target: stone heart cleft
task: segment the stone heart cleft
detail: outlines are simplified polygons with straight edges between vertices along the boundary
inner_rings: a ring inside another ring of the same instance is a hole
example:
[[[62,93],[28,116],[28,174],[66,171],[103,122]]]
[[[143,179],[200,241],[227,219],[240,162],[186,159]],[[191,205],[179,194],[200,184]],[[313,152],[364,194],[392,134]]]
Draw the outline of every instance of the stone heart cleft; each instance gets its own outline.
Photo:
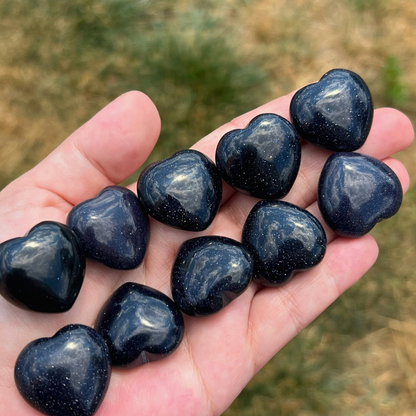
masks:
[[[172,271],[171,282],[173,299],[183,312],[192,316],[203,316],[213,314],[224,308],[227,304],[245,291],[252,279],[254,264],[250,254],[242,244],[229,238],[217,236],[203,236],[185,241],[179,249]]]
[[[384,163],[372,157],[356,153],[335,153],[327,160],[320,177],[318,189],[318,204],[325,221],[337,234],[346,237],[360,237],[367,233],[380,221],[396,214],[401,205],[403,193],[400,181],[394,172]]]
[[[311,84],[297,91],[291,100],[290,109],[290,116],[294,126],[301,137],[310,142],[332,151],[354,151],[361,147],[367,139],[373,120],[373,105],[370,91],[362,78],[353,72],[343,69],[333,69],[325,74],[317,83]]]
[[[91,328],[81,325],[67,325],[50,338],[43,338],[33,341],[24,348],[20,354],[15,365],[15,380],[18,390],[25,400],[33,407],[46,415],[53,416],[90,416],[94,414],[102,402],[108,386],[111,372],[110,360],[108,349],[103,339]]]
[[[66,226],[57,222],[45,221],[32,228],[26,236],[12,239],[2,243],[0,247],[0,294],[9,301],[19,307],[41,312],[65,312],[71,308],[77,297],[83,282],[85,271],[85,257],[80,243],[76,235]]]
[[[152,288],[137,283],[125,283],[114,292],[103,306],[96,319],[95,328],[108,344],[113,365],[131,368],[149,362],[159,360],[169,355],[179,346],[184,334],[184,321],[181,313],[172,300],[162,293]]]
[[[142,209],[136,195],[128,189],[118,186],[110,186],[103,189],[95,198],[87,200],[75,206],[70,212],[67,219],[67,224],[76,234],[80,240],[87,256],[92,258],[112,268],[119,269],[132,269],[138,267],[143,261],[149,243],[150,233],[148,216]]]
[[[281,201],[260,201],[253,208],[249,214],[243,228],[242,242],[247,248],[253,257],[255,264],[255,280],[266,286],[279,286],[289,281],[296,272],[306,270],[316,265],[322,261],[326,250],[326,237],[323,227],[315,217],[307,211],[289,203]]]
[[[233,130],[225,134],[218,144],[216,152],[216,163],[222,177],[230,186],[243,193],[262,199],[275,199],[284,197],[290,190],[296,178],[299,169],[301,157],[301,149],[299,137],[293,126],[285,119],[275,114],[261,114],[250,121],[249,125],[244,129]]]
[[[184,150],[176,153],[169,158],[149,165],[140,175],[137,186],[139,200],[149,215],[167,225],[184,230],[193,231],[201,231],[206,229],[212,222],[219,208],[222,195],[222,182],[221,177],[216,167],[211,160],[201,153],[194,150]]]

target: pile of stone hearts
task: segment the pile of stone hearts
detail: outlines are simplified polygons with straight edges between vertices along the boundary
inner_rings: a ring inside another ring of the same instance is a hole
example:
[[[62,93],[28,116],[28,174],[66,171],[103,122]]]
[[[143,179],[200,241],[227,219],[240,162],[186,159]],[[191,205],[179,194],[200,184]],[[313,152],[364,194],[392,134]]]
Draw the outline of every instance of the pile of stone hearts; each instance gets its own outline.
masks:
[[[319,82],[307,86],[295,93],[290,106],[291,123],[276,114],[262,114],[254,118],[246,128],[230,131],[221,138],[216,151],[216,164],[200,152],[192,150],[182,151],[165,160],[150,165],[142,172],[137,185],[138,198],[133,192],[117,186],[107,187],[95,198],[83,202],[72,209],[65,225],[52,222],[43,222],[32,228],[26,236],[6,241],[0,245],[0,293],[18,307],[43,312],[63,312],[71,308],[80,290],[85,272],[85,255],[115,269],[132,269],[138,267],[144,259],[150,236],[148,215],[167,225],[189,231],[202,231],[208,228],[218,212],[222,196],[222,180],[239,192],[261,199],[250,212],[242,231],[242,243],[220,236],[207,236],[192,238],[181,245],[172,269],[171,284],[173,301],[159,291],[136,283],[126,283],[115,291],[101,309],[95,323],[95,330],[81,325],[70,325],[63,328],[54,336],[33,341],[20,354],[15,367],[15,378],[18,389],[28,403],[46,415],[92,415],[101,403],[108,385],[111,365],[131,367],[166,357],[178,347],[184,335],[184,321],[181,312],[193,316],[207,316],[219,311],[244,291],[253,279],[266,286],[278,286],[287,282],[298,272],[314,267],[323,259],[326,248],[326,235],[320,222],[306,210],[279,200],[287,195],[295,182],[301,163],[301,138],[336,153],[329,157],[321,173],[318,190],[318,204],[326,224],[343,237],[359,237],[370,231],[377,222],[396,213],[402,201],[402,186],[393,171],[377,159],[354,152],[364,144],[372,125],[373,107],[370,92],[362,79],[351,71],[336,69],[325,74]]]

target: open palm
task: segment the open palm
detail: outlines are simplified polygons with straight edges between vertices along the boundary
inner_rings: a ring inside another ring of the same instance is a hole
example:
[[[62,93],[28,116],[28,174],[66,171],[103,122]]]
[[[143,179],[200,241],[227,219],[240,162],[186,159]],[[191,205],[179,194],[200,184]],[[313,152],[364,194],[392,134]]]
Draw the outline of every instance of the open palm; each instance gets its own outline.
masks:
[[[317,267],[299,274],[284,287],[267,289],[253,282],[246,292],[217,314],[204,318],[185,317],[185,337],[178,349],[166,359],[129,370],[114,368],[107,395],[98,411],[97,416],[134,415],[219,415],[225,410],[258,370],[280,349],[368,270],[378,255],[377,244],[370,235],[354,240],[336,236],[326,227],[328,243],[326,257]],[[5,188],[0,195],[0,241],[24,235],[33,225],[44,220],[53,220],[65,223],[68,212],[79,202],[96,196],[103,187],[119,183],[135,171],[148,157],[159,135],[160,122],[157,110],[146,96],[136,91],[119,97],[73,134],[40,164]],[[125,282],[138,282],[154,287],[170,296],[170,271],[179,246],[187,239],[201,235],[221,235],[240,240],[245,219],[257,200],[237,193],[225,185],[222,205],[212,225],[204,232],[197,233],[175,230],[151,219],[151,235],[150,244],[143,264],[135,270],[127,271],[112,270],[96,262],[88,261],[86,277],[78,299],[70,311],[60,314],[44,314],[20,310],[0,297],[0,333],[3,339],[0,345],[0,414],[30,416],[39,414],[20,397],[13,380],[14,366],[18,354],[26,344],[37,338],[49,337],[66,324],[77,323],[93,326],[98,311],[112,292]],[[376,110],[371,133],[361,152],[381,159],[393,169],[401,180],[405,192],[410,181],[403,165],[388,156],[409,146],[413,139],[413,129],[408,119],[395,109]],[[330,153],[307,143],[302,143],[302,160],[299,175],[286,200],[307,209],[321,220],[316,200],[318,178],[323,165]],[[202,139],[193,147],[213,159],[217,143],[224,133],[232,129],[245,127],[254,116],[261,113],[278,113],[287,119],[291,94],[241,116]]]

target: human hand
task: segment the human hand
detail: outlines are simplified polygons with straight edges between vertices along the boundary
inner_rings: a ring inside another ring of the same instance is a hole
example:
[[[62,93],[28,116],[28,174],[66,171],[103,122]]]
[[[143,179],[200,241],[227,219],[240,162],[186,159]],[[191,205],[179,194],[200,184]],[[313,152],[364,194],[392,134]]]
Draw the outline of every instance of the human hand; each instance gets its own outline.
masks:
[[[357,239],[348,239],[335,236],[322,220],[316,202],[317,185],[320,172],[330,152],[302,142],[302,159],[300,171],[292,190],[284,199],[309,210],[321,221],[327,234],[328,246],[324,260],[313,269],[300,273],[286,285],[278,288],[265,288],[253,282],[246,292],[217,314],[204,318],[185,317],[185,337],[178,349],[170,357],[129,370],[113,368],[109,390],[96,416],[133,415],[221,415],[258,370],[276,353],[371,267],[378,254],[377,244],[370,235]],[[0,193],[0,241],[24,235],[33,225],[47,219],[65,223],[68,212],[81,201],[94,197],[106,186],[120,183],[137,169],[146,159],[158,138],[161,123],[155,107],[144,94],[132,92],[119,97],[73,134],[58,148],[36,167],[13,182]],[[237,193],[225,184],[222,205],[212,225],[205,232],[193,233],[170,228],[151,219],[151,239],[144,262],[138,269],[128,271],[112,270],[96,262],[88,261],[84,283],[78,298],[71,310],[61,314],[40,314],[19,309],[0,298],[0,332],[4,338],[0,346],[0,413],[16,416],[35,416],[39,414],[22,399],[15,386],[13,376],[16,359],[22,348],[34,339],[51,336],[66,324],[77,323],[92,326],[101,306],[116,288],[127,282],[143,283],[170,295],[170,272],[179,246],[187,239],[201,235],[220,235],[240,240],[244,221],[257,200]],[[395,109],[380,109],[375,112],[373,126],[369,137],[359,152],[381,159],[396,171],[405,192],[410,184],[404,165],[388,156],[409,146],[413,139],[413,129],[408,119]],[[216,144],[224,133],[232,129],[245,127],[254,116],[261,113],[278,113],[289,120],[290,94],[239,117],[208,135],[193,147],[214,160]],[[135,192],[135,184],[128,187]]]

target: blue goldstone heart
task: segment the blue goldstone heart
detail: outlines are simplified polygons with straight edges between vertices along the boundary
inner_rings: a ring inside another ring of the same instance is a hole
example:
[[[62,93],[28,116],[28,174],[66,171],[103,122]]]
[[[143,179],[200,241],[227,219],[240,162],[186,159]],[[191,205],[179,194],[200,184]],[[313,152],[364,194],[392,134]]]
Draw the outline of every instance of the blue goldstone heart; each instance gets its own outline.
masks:
[[[179,346],[184,334],[184,321],[181,313],[172,300],[162,293],[152,288],[137,283],[126,283],[117,289],[106,302],[99,313],[94,327],[107,343],[110,353],[113,365],[131,368],[149,362],[159,360],[169,355]]]
[[[43,338],[33,341],[24,348],[18,357],[15,367],[15,380],[18,390],[25,400],[33,407],[48,416],[90,416],[94,414],[104,398],[109,382],[111,371],[110,361],[108,349],[103,339],[91,328],[81,325],[67,325],[50,338]]]
[[[250,254],[241,243],[225,237],[215,236],[205,236],[188,240],[182,244],[178,252],[172,271],[171,281],[173,298],[183,312],[189,315],[196,316],[210,315],[222,309],[231,301],[244,292],[251,282],[254,269],[253,261]]]
[[[332,151],[353,151],[361,147],[367,138],[372,124],[373,116],[373,105],[370,91],[361,77],[353,72],[343,69],[333,69],[325,74],[317,83],[311,84],[301,89],[293,96],[290,106],[290,114],[292,122],[301,137],[310,142]]]
[[[77,297],[83,282],[85,271],[85,257],[80,243],[76,235],[65,225],[55,222],[47,221],[39,224],[32,228],[26,236],[12,239],[0,244],[0,294],[6,299],[20,308],[41,312],[65,312],[71,308]]]
[[[132,269],[139,266],[143,260],[148,246],[150,235],[148,216],[143,211],[137,198],[134,193],[125,188],[117,186],[110,186],[103,189],[97,197],[85,201],[75,206],[70,212],[67,219],[67,224],[76,234],[80,240],[87,256],[92,258],[112,268],[119,269]]]
[[[326,249],[326,236],[322,226],[316,218],[307,211],[287,202],[279,201],[260,201],[251,210],[243,228],[242,242],[247,248],[253,257],[255,264],[255,280],[267,286],[279,286],[289,281],[296,272],[306,270],[316,265],[323,259]]]
[[[261,114],[253,119],[245,129],[232,130],[224,135],[217,146],[216,155],[216,164],[225,182],[240,192],[262,199],[275,199],[284,197],[290,190],[296,178],[299,169],[301,157],[301,149],[299,137],[293,126],[284,118],[274,114]]]
[[[222,195],[222,183],[220,174],[212,161],[200,152],[193,150],[184,150],[176,153],[169,158],[149,165],[141,174],[138,180],[138,196],[141,203],[150,216],[167,225],[184,230],[193,231],[201,231],[206,229],[212,222],[219,208]]]
[[[392,216],[399,210],[403,194],[400,182],[394,172],[384,163],[372,157],[356,153],[336,153],[329,157],[324,167],[319,181],[318,194],[318,203],[325,222],[338,234],[345,237],[359,237],[369,232],[377,222]]]

